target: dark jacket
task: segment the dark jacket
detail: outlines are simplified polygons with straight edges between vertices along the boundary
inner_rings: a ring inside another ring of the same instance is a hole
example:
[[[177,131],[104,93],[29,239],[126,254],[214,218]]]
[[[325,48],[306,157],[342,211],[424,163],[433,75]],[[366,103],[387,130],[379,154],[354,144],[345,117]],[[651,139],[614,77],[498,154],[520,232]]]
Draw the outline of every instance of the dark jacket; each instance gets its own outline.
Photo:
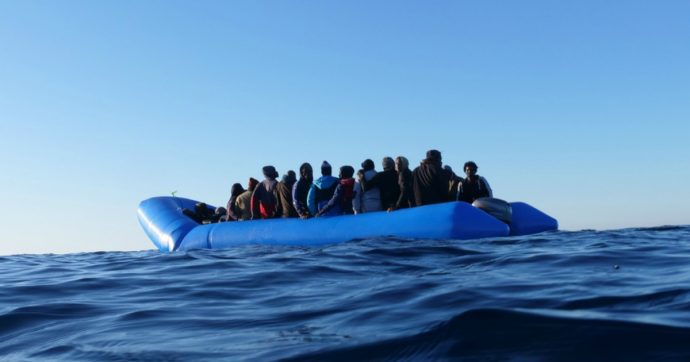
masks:
[[[293,186],[292,193],[293,204],[298,216],[303,217],[307,217],[311,216],[308,206],[307,201],[308,193],[311,187],[311,183],[308,179],[304,178],[300,178]]]
[[[319,212],[320,215],[333,215],[336,213],[332,210],[339,210],[339,214],[354,214],[353,205],[355,178],[349,178],[347,179],[341,179],[334,192],[333,196],[329,201]]]
[[[398,200],[396,201],[395,208],[398,209],[414,207],[416,203],[415,201],[413,185],[413,177],[412,173],[409,169],[405,169],[398,174],[398,185],[400,189]]]
[[[416,206],[419,206],[444,202],[451,201],[448,195],[449,183],[449,174],[441,166],[441,162],[430,162],[425,160],[413,172],[413,186]]]
[[[476,175],[472,181],[468,178],[463,179],[458,188],[457,199],[458,201],[462,201],[470,203],[474,202],[477,199],[483,197],[493,197],[492,191],[488,183],[485,178],[478,175]]]

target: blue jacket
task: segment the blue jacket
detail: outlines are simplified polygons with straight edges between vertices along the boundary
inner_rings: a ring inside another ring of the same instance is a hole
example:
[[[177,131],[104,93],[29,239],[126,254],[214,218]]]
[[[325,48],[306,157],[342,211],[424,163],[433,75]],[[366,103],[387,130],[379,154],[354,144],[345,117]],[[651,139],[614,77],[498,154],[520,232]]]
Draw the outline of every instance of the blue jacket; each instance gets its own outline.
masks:
[[[323,207],[327,204],[332,197],[338,182],[338,178],[331,176],[323,176],[316,180],[315,180],[309,190],[307,197],[307,204],[312,215],[314,215]],[[337,208],[336,212],[340,213],[340,208]],[[332,213],[329,210],[329,215]]]

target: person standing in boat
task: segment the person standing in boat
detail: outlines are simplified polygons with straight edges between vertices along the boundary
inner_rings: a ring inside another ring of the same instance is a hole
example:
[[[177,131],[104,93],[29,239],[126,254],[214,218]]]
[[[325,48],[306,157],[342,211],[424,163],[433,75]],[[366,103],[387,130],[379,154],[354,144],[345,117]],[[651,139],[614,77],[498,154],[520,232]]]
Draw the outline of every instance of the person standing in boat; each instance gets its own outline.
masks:
[[[323,161],[321,168],[322,175],[319,179],[315,180],[311,186],[307,196],[307,203],[311,214],[316,215],[328,202],[332,197],[338,184],[338,179],[332,176],[332,167],[327,161]],[[328,215],[338,214],[340,210],[334,210]]]
[[[354,214],[352,203],[354,196],[354,187],[355,181],[353,177],[354,173],[354,167],[347,165],[340,167],[339,182],[332,197],[324,207],[319,210],[315,216],[318,217],[324,215],[332,215],[337,213],[333,210],[338,210],[337,214]]]
[[[251,201],[252,219],[268,219],[276,217],[278,200],[277,193],[277,188],[278,182],[276,179],[279,175],[275,168],[272,166],[264,166],[262,170],[265,178],[257,187],[253,192]]]
[[[283,175],[282,180],[278,183],[277,187],[278,203],[278,212],[280,217],[285,218],[292,218],[297,217],[297,213],[293,205],[292,190],[293,186],[297,180],[296,179],[296,175],[293,170],[289,170],[287,174]]]
[[[398,175],[395,169],[395,161],[390,157],[384,157],[382,161],[383,171],[378,173],[368,182],[363,176],[359,181],[365,193],[374,187],[378,187],[380,194],[380,199],[382,210],[392,211],[395,209],[396,203],[400,195],[400,187],[398,183]]]
[[[469,161],[464,164],[464,170],[467,177],[459,185],[457,196],[457,200],[472,203],[477,199],[483,197],[493,197],[493,192],[487,180],[483,177],[477,174],[478,167],[475,162]]]
[[[421,163],[413,172],[413,184],[416,206],[419,206],[451,201],[448,194],[449,184],[449,175],[442,167],[442,159],[441,152],[437,150],[430,150],[426,152],[426,157]]]
[[[248,184],[248,189],[237,197],[236,203],[236,210],[238,210],[239,216],[238,220],[244,221],[251,220],[252,216],[251,201],[253,192],[260,181],[250,177]]]
[[[378,186],[373,186],[365,190],[361,182],[370,182],[377,174],[374,163],[371,159],[367,159],[361,163],[362,168],[358,173],[358,178],[354,187],[355,193],[353,202],[353,206],[355,214],[365,213],[366,212],[379,211],[382,209],[381,200],[381,192]]]
[[[229,200],[226,206],[226,215],[223,221],[237,221],[240,216],[239,208],[237,208],[236,201],[241,194],[245,192],[245,190],[240,183],[234,183],[231,188],[231,195]]]
[[[303,219],[311,217],[312,215],[309,210],[307,199],[308,193],[313,182],[313,171],[312,166],[308,163],[303,163],[300,167],[300,179],[293,185],[292,194],[293,206],[298,216]]]
[[[412,173],[409,169],[409,163],[408,159],[402,156],[398,156],[395,160],[395,166],[397,173],[399,190],[400,188],[399,196],[395,204],[394,209],[398,209],[414,207],[415,203],[413,187],[413,178]]]

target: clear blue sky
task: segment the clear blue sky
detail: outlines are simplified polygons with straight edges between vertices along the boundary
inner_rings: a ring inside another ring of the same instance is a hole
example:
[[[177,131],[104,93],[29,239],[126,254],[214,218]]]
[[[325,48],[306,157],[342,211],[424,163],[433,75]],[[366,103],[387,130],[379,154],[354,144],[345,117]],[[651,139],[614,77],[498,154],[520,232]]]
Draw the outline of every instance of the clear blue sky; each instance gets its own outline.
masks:
[[[406,155],[416,165],[430,147],[443,151],[444,161],[459,171],[463,162],[474,159],[500,199],[528,202],[559,219],[563,230],[690,224],[690,161],[690,1],[677,1],[187,1],[4,1],[0,1],[0,195],[2,200],[0,254],[149,249],[153,247],[138,225],[135,208],[142,199],[178,191],[178,195],[223,205],[232,183],[260,176],[262,165],[274,164],[281,174],[307,160],[317,165],[326,158],[336,167],[373,158],[379,167],[382,156]]]

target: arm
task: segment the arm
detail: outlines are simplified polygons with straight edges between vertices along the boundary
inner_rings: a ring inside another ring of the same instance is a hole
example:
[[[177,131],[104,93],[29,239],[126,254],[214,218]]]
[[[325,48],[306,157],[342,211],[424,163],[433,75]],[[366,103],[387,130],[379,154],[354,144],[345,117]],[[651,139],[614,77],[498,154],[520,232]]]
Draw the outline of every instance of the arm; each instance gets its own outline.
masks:
[[[310,187],[307,197],[307,202],[309,210],[312,215],[315,215],[318,210],[317,211],[316,198],[316,186],[312,184]]]
[[[252,220],[261,218],[260,211],[259,203],[260,189],[264,186],[261,182],[255,189],[252,194],[250,203],[251,217]]]
[[[226,211],[227,222],[228,221],[235,221],[239,218],[235,210],[236,197],[231,197],[226,206],[227,213]]]
[[[488,182],[484,177],[480,177],[480,181],[484,184],[488,197],[493,197],[493,192]]]
[[[397,200],[394,205],[395,209],[397,209],[401,208],[405,200],[408,191],[405,182],[405,176],[404,172],[401,172],[398,176],[398,183],[400,190],[400,192]]]
[[[363,192],[365,192],[377,187],[380,182],[380,176],[379,178],[380,173],[376,173],[369,181],[366,180],[366,176],[363,175],[363,177],[359,178]]]
[[[360,183],[358,179],[356,182],[355,180],[354,191],[353,206],[353,210],[355,214],[358,214],[362,212],[361,205],[362,204],[361,199],[362,191]]]
[[[326,213],[332,208],[336,205],[336,203],[340,202],[342,192],[342,188],[340,184],[336,188],[334,193],[332,197],[326,205],[320,210],[318,212],[315,216],[320,216]]]

